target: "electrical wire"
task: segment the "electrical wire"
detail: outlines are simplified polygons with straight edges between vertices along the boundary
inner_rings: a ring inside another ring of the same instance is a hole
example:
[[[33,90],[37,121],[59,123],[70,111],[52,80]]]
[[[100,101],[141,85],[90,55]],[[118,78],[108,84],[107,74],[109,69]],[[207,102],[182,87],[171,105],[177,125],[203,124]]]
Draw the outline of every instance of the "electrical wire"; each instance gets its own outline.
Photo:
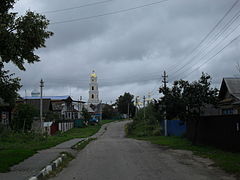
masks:
[[[194,69],[189,73],[185,76],[182,78],[186,78],[187,77],[192,73],[197,70],[201,67],[206,64],[212,60],[225,49],[231,44],[235,41],[240,37],[240,34],[232,40],[227,44],[220,50],[215,54],[206,60],[200,65],[196,68]]]
[[[145,4],[140,6],[136,6],[131,8],[124,9],[116,11],[109,12],[96,15],[83,17],[79,18],[73,19],[62,21],[57,21],[49,24],[51,25],[62,24],[74,22],[86,20],[93,19],[106,16],[111,15],[119,14],[122,13],[135,10],[138,9],[146,7],[151,6],[162,3],[170,0],[162,0],[160,1],[159,1],[151,3]]]
[[[215,42],[219,39],[224,32],[236,21],[238,17],[239,11],[235,14],[233,18],[224,26],[217,35],[216,34],[212,40],[208,40],[212,35],[213,33],[220,25],[224,20],[230,13],[238,3],[239,1],[240,0],[236,0],[223,16],[215,25],[197,45],[190,53],[187,57],[189,58],[193,55],[195,54],[193,57],[177,70],[174,72],[172,77],[169,81],[173,80],[176,75],[175,76],[173,75],[185,68],[190,63],[192,63],[192,59],[197,57],[196,54],[195,53],[197,52],[198,56],[201,52],[201,47],[203,47],[207,40],[208,43],[205,47],[204,51],[208,48]],[[234,31],[238,28],[240,24],[237,26],[236,26],[234,30],[222,39],[223,40],[219,42],[217,46],[229,36]],[[170,67],[171,68],[167,71],[171,71],[175,69],[180,65],[178,63],[177,65]],[[157,84],[151,92],[152,93],[156,90]],[[226,48],[226,47],[219,52],[218,53],[218,54]],[[209,45],[209,41],[211,41],[210,43],[211,45]],[[216,47],[215,45],[214,50]],[[205,53],[204,58],[206,55]],[[203,59],[203,58],[204,57],[200,58]],[[214,57],[210,58],[211,59]],[[209,62],[208,60],[207,62]],[[192,72],[194,72],[193,70]]]
[[[197,45],[190,53],[191,54],[187,55],[187,57],[191,57],[196,51],[197,50],[198,50],[207,39],[207,38],[211,36],[211,35],[216,29],[223,21],[233,9],[237,4],[238,4],[239,0],[236,0],[233,4],[227,11],[223,16],[216,24],[207,34]],[[178,64],[172,68],[171,68],[167,71],[170,72],[180,65],[181,64]],[[184,65],[180,67],[180,71],[184,66],[186,65]],[[190,63],[188,62],[190,61],[186,61],[186,64]],[[182,60],[187,59],[189,58],[185,58]],[[177,71],[179,71],[178,69]]]
[[[215,47],[213,47],[210,51],[206,53],[199,59],[198,58],[199,61],[204,59],[204,58],[218,47],[219,47],[224,40],[225,40],[231,35],[239,28],[240,24],[240,22],[233,30],[232,28],[232,32],[231,30],[223,39],[220,39],[222,40],[218,42]],[[179,75],[177,74],[176,73],[174,77],[177,77]],[[189,70],[192,68],[188,68],[190,69],[184,71],[184,73],[187,73],[185,72]]]
[[[103,0],[105,1],[100,1],[91,3],[85,4],[78,6],[77,6],[66,8],[54,10],[48,11],[44,11],[40,13],[45,14],[55,13],[69,11],[82,8],[85,7],[93,6],[106,3],[108,2],[115,1],[113,0]]]
[[[211,42],[212,43],[207,45],[209,46],[206,46],[204,50],[200,51],[194,56],[186,62],[187,63],[183,65],[172,74],[175,74],[171,77],[176,77],[176,74],[187,67],[188,66],[190,66],[194,61],[194,59],[197,60],[199,59],[195,59],[199,56],[198,55],[204,54],[205,50],[209,50],[207,49],[212,46],[218,39],[222,37],[222,33],[223,35],[231,26],[237,19],[240,15],[239,14],[240,10],[239,12],[235,14],[235,15],[220,31],[217,35],[218,36],[214,36],[214,41],[210,40]],[[219,45],[219,43],[212,48],[212,50],[210,50],[206,53],[209,53]],[[230,8],[231,10],[233,9],[231,8]],[[204,57],[206,55],[205,53]],[[236,5],[235,3],[234,5]],[[226,17],[225,15],[224,17]],[[217,24],[219,24],[218,22]],[[227,36],[229,36],[228,34]],[[226,39],[225,37],[224,39]],[[220,42],[222,42],[221,40]],[[216,37],[218,38],[215,38]]]

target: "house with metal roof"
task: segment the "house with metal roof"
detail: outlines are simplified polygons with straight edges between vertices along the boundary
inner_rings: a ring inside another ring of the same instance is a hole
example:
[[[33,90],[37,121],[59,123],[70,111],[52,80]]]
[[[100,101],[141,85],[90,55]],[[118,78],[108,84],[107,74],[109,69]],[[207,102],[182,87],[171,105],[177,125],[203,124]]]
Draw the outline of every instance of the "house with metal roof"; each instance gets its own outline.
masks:
[[[47,113],[51,112],[55,113],[59,115],[59,119],[76,119],[79,117],[78,112],[74,107],[74,103],[73,99],[69,96],[44,96],[42,97],[43,101],[43,113],[46,116]],[[25,103],[27,103],[31,104],[37,108],[38,109],[40,109],[40,96],[25,96],[27,97],[23,97]]]
[[[223,78],[220,89],[219,94],[219,108],[221,109],[221,113],[222,115],[233,114],[240,114],[240,78]]]

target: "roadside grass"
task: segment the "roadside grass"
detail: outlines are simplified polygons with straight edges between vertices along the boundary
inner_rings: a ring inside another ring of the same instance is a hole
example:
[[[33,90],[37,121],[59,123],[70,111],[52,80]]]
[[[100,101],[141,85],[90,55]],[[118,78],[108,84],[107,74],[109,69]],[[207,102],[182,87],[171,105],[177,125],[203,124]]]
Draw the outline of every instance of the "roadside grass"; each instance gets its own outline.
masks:
[[[65,152],[61,152],[64,153],[66,156],[66,158],[64,158],[62,163],[54,170],[49,173],[48,175],[43,177],[42,179],[45,180],[49,179],[54,177],[58,174],[65,168],[67,167],[70,162],[71,161],[75,158],[71,153]]]
[[[90,136],[98,132],[102,125],[113,121],[111,120],[102,120],[100,124],[98,125],[94,125],[83,128],[74,128],[66,132],[62,133],[60,133],[60,132],[53,136],[45,136],[32,133],[25,134],[21,133],[5,132],[4,133],[0,135],[0,171],[1,173],[9,171],[11,166],[17,164],[27,158],[31,156],[40,150],[49,148],[61,143],[69,140],[75,138],[85,138]]]
[[[240,153],[235,153],[221,150],[214,147],[212,147],[204,145],[192,145],[192,143],[188,140],[184,138],[180,137],[172,136],[168,137],[162,136],[142,136],[143,127],[138,125],[138,126],[131,127],[130,131],[127,126],[126,129],[128,133],[127,137],[136,139],[141,140],[150,141],[151,143],[166,146],[170,148],[176,149],[187,150],[192,151],[194,155],[196,155],[213,160],[215,166],[219,167],[229,173],[235,174],[240,180]]]
[[[72,147],[72,149],[75,149],[79,151],[83,149],[92,141],[98,139],[96,138],[89,138],[85,140],[80,142]]]

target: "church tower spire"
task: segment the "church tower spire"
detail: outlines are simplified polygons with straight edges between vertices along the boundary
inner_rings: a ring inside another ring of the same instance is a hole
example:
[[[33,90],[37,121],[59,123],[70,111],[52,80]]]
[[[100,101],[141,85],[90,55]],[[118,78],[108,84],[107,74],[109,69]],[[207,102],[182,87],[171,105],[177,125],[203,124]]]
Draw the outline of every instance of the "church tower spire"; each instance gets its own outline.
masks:
[[[91,104],[95,105],[99,104],[99,93],[98,89],[97,76],[94,70],[93,70],[91,74],[90,75],[89,91],[89,96],[88,103]]]

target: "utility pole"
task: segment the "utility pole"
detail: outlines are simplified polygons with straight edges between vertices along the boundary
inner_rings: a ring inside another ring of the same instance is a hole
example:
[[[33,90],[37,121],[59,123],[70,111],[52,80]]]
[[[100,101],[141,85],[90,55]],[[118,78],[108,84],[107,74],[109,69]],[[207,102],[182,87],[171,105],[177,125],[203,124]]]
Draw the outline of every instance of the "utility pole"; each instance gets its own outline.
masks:
[[[135,112],[135,116],[136,116],[138,111],[138,106],[137,108],[138,104],[138,97],[140,96],[136,96],[135,101],[136,108]]]
[[[167,76],[166,71],[164,71],[163,77],[162,75],[163,81],[162,81],[164,84],[164,91],[166,91],[167,87],[168,80],[167,82],[168,74]]]
[[[164,102],[164,109],[165,107],[164,112],[164,134],[166,137],[168,133],[167,132],[167,126],[166,111],[166,102]],[[163,79],[163,81],[162,81],[164,85],[164,93],[166,93],[167,87],[167,83],[168,83],[167,79],[168,77],[166,73],[166,71],[164,71],[164,73],[162,77]]]
[[[100,102],[100,121],[102,121],[102,99]]]
[[[143,102],[144,110],[143,108],[144,112],[144,121],[145,119],[145,102],[146,98],[147,97],[143,96]]]
[[[41,130],[42,134],[43,132],[43,127],[44,129],[43,120],[43,116],[42,118],[43,111],[42,113],[43,109],[42,111],[43,100],[42,97],[43,93],[42,93],[44,85],[44,82],[41,78],[40,85],[40,116]]]
[[[128,119],[130,119],[130,104],[128,102]]]

